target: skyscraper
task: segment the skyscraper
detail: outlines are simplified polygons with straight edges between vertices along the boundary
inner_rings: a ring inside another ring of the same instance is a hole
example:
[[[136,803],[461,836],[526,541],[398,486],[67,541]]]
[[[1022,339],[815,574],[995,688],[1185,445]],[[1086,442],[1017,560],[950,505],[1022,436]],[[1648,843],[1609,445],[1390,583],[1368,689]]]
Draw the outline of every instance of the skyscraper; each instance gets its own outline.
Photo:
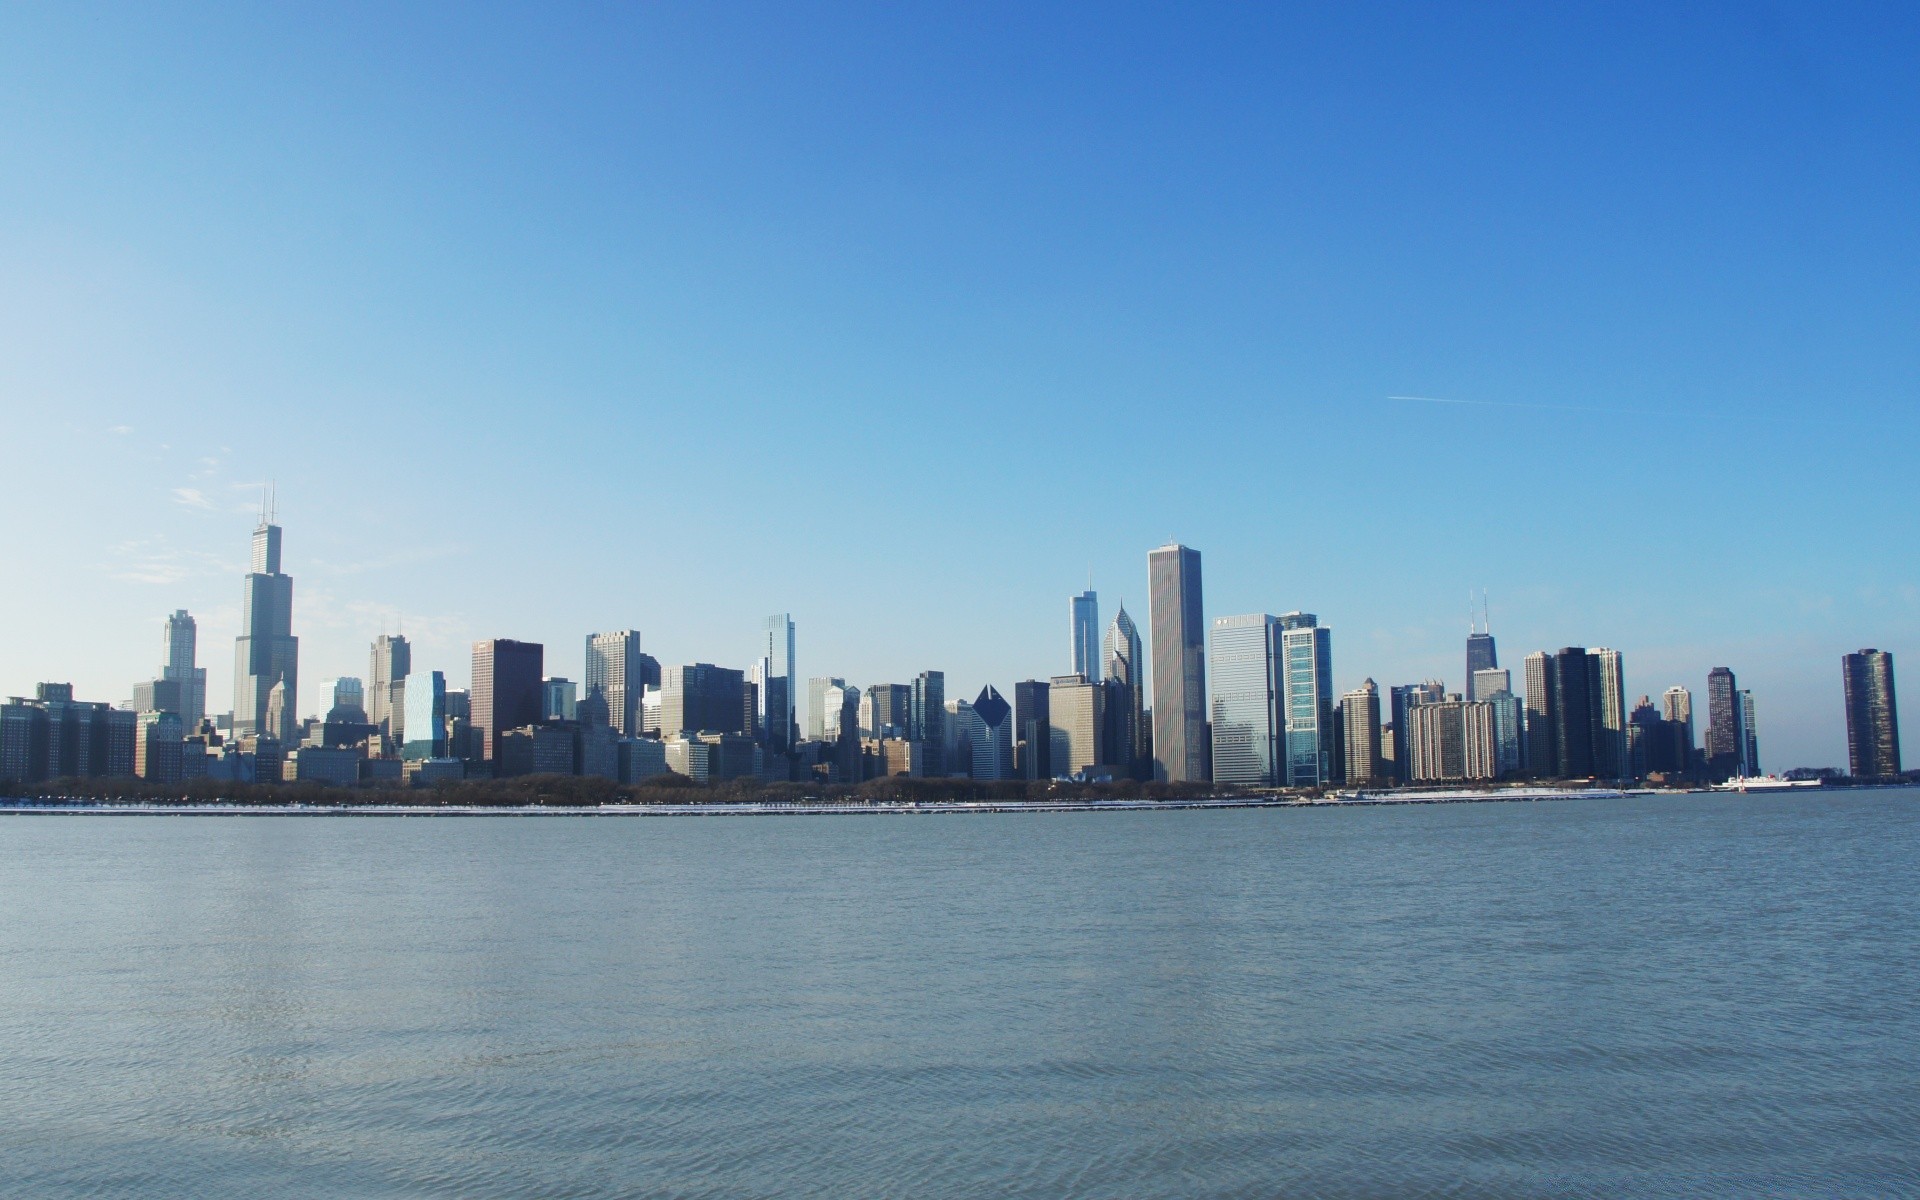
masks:
[[[1662,699],[1662,716],[1665,721],[1682,727],[1676,735],[1684,751],[1678,762],[1669,764],[1673,770],[1684,771],[1691,769],[1693,752],[1696,744],[1693,717],[1692,699],[1690,691],[1682,686],[1675,685],[1664,691]]]
[[[1445,696],[1444,684],[1436,680],[1426,680],[1419,684],[1395,685],[1389,691],[1390,719],[1393,731],[1394,755],[1392,774],[1395,780],[1404,783],[1412,780],[1411,734],[1410,710],[1423,703],[1440,702]]]
[[[1050,704],[1049,683],[1045,681],[1029,680],[1015,683],[1015,731],[1016,768],[1020,778],[1031,780],[1044,780],[1052,777],[1051,762]]]
[[[437,671],[428,671],[416,676],[409,673],[409,681],[403,692],[404,713],[400,719],[406,738],[402,745],[402,757],[410,761],[450,757],[449,717],[444,673]]]
[[[863,731],[875,737],[900,738],[907,737],[912,726],[912,687],[900,684],[873,684],[868,688],[861,701],[862,712],[868,714],[862,721]]]
[[[740,670],[699,663],[664,668],[661,689],[661,735],[670,740],[677,734],[691,735],[703,732],[742,733],[746,718],[744,673]]]
[[[1149,553],[1150,611],[1152,669],[1154,778],[1170,782],[1206,781],[1210,766],[1208,747],[1201,556],[1197,551],[1173,542]]]
[[[1014,778],[1012,708],[994,688],[989,685],[984,687],[972,705],[973,728],[970,732],[971,752],[971,778],[978,780],[1002,780]]]
[[[838,677],[823,676],[809,678],[808,692],[809,702],[807,724],[807,737],[816,741],[832,740],[838,733],[829,733],[830,729],[837,731],[840,707],[837,701],[829,703],[827,696],[829,689],[844,688],[845,680]]]
[[[1294,612],[1280,617],[1281,659],[1280,681],[1283,693],[1285,783],[1295,787],[1318,787],[1332,782],[1334,737],[1330,629],[1319,626],[1313,614]]]
[[[492,762],[498,755],[500,736],[507,730],[541,723],[543,712],[543,674],[544,646],[507,639],[489,639],[473,643],[470,697],[471,727],[482,760]]]
[[[1134,778],[1151,777],[1151,769],[1147,759],[1145,719],[1145,662],[1142,644],[1136,628],[1122,602],[1103,639],[1103,664],[1108,682],[1118,685],[1110,699],[1109,722],[1118,721],[1124,725],[1129,772]],[[1110,710],[1116,701],[1123,710],[1116,714]]]
[[[387,635],[383,633],[372,643],[369,674],[366,683],[366,711],[369,722],[397,741],[404,741],[405,704],[404,697],[404,684],[411,671],[410,645],[403,635]]]
[[[1105,689],[1079,674],[1052,677],[1048,693],[1051,739],[1050,755],[1052,768],[1056,776],[1090,773],[1105,763],[1105,748],[1103,744]]]
[[[1084,675],[1092,682],[1100,682],[1099,630],[1097,594],[1091,588],[1071,599],[1070,630],[1073,673]]]
[[[166,661],[162,671],[162,678],[180,684],[180,714],[183,726],[189,735],[197,732],[205,715],[206,671],[196,665],[197,653],[197,625],[186,609],[174,611],[167,621],[166,638]]]
[[[770,615],[763,620],[753,678],[758,687],[759,722],[766,747],[774,753],[786,753],[797,736],[796,704],[797,676],[795,665],[795,625],[788,613]]]
[[[1345,777],[1348,784],[1357,787],[1379,786],[1387,782],[1381,748],[1381,709],[1379,688],[1369,677],[1360,687],[1344,695],[1341,707],[1344,729]]]
[[[1212,778],[1215,782],[1271,787],[1284,782],[1280,620],[1264,613],[1215,618],[1211,623],[1208,662],[1210,678]]]
[[[273,522],[271,509],[265,509],[252,537],[251,570],[245,578],[240,634],[236,640],[234,704],[234,731],[237,736],[270,735],[289,745],[293,741],[297,715],[298,641],[291,633],[292,579],[281,572],[281,528]],[[275,687],[281,687],[281,701],[276,715],[269,712]]]
[[[1739,773],[1744,739],[1740,734],[1736,680],[1733,672],[1727,667],[1716,667],[1709,671],[1707,684],[1708,724],[1705,749],[1708,773],[1714,780],[1724,780]]]
[[[941,777],[948,773],[948,765],[945,761],[945,718],[944,673],[939,671],[923,671],[912,684],[909,739],[922,742],[925,771],[929,777]]]
[[[1753,693],[1743,688],[1738,694],[1741,737],[1741,772],[1743,776],[1757,776],[1762,774],[1757,746],[1757,720]]]
[[[1595,737],[1600,724],[1597,708],[1599,701],[1595,694],[1598,676],[1584,647],[1565,647],[1549,658],[1549,683],[1552,700],[1552,723],[1556,762],[1553,774],[1562,778],[1585,778],[1594,776],[1600,771]]]
[[[1466,700],[1471,701],[1484,698],[1492,693],[1478,694],[1477,672],[1491,670],[1498,667],[1496,644],[1484,613],[1479,627],[1475,628],[1470,597],[1470,627],[1466,647]]]
[[[661,685],[661,671],[657,660],[641,651],[641,634],[636,629],[588,634],[585,643],[585,658],[582,685],[587,696],[598,690],[607,703],[610,724],[624,736],[637,737],[642,733],[641,706],[647,687]]]
[[[1533,652],[1524,660],[1525,714],[1525,763],[1527,772],[1538,778],[1552,777],[1556,772],[1559,756],[1555,732],[1554,701],[1551,683],[1552,659],[1544,652]]]
[[[1593,688],[1595,729],[1594,743],[1595,773],[1604,778],[1625,778],[1629,773],[1626,726],[1628,713],[1624,683],[1622,655],[1617,650],[1598,648],[1590,652],[1589,661],[1594,680]]]
[[[1843,656],[1843,693],[1846,716],[1850,774],[1858,779],[1887,778],[1901,774],[1897,708],[1892,654],[1874,649],[1864,649]]]

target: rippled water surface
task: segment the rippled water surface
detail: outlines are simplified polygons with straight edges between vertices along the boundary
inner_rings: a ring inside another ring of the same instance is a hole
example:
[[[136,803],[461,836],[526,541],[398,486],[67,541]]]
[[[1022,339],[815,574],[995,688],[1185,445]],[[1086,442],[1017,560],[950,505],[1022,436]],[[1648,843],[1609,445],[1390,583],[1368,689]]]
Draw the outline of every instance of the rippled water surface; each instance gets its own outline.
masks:
[[[651,1196],[1899,1195],[1920,1193],[1920,793],[1851,793],[1347,810],[977,817],[689,818],[0,817],[0,1195]]]

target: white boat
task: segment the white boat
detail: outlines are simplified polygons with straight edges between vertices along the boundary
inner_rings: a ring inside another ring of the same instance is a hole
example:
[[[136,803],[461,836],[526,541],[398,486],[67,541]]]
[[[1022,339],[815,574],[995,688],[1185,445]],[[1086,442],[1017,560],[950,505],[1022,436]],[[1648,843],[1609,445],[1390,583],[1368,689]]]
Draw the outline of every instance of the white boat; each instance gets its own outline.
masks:
[[[1787,790],[1797,788],[1821,787],[1821,780],[1788,780],[1773,776],[1757,776],[1753,777],[1738,777],[1712,785],[1713,790],[1744,793],[1759,791]]]

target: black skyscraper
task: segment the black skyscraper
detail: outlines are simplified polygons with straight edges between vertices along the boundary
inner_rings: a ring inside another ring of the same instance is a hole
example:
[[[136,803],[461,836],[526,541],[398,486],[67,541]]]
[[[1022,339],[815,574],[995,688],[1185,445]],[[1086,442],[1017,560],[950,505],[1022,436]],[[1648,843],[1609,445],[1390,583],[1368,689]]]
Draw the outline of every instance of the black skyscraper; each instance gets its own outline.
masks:
[[[1595,666],[1584,647],[1567,647],[1556,652],[1549,661],[1553,708],[1552,715],[1556,756],[1555,774],[1564,778],[1585,778],[1595,774],[1595,732],[1599,723],[1596,707]]]
[[[1014,704],[1016,772],[1022,779],[1043,780],[1052,778],[1050,755],[1050,684],[1046,681],[1029,680],[1016,683]]]
[[[1843,655],[1843,685],[1847,724],[1850,774],[1857,778],[1883,778],[1898,775],[1901,770],[1892,654],[1872,649]]]
[[[1715,780],[1724,780],[1738,773],[1743,753],[1744,738],[1742,733],[1735,676],[1729,668],[1715,667],[1708,674],[1707,691],[1709,724],[1707,729],[1705,750],[1709,777]]]

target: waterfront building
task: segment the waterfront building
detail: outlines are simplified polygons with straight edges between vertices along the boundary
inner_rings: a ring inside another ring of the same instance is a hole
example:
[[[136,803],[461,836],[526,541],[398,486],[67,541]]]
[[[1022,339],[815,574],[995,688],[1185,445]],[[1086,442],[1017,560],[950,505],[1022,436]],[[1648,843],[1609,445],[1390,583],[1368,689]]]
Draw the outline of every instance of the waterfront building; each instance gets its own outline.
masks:
[[[1599,725],[1595,695],[1597,674],[1584,647],[1564,647],[1552,655],[1550,673],[1556,758],[1555,775],[1562,778],[1585,778],[1595,776],[1599,770],[1595,735]]]
[[[281,529],[273,520],[266,509],[253,534],[250,570],[244,582],[241,631],[236,640],[233,730],[239,736],[267,734],[289,745],[297,741],[298,639],[291,634],[292,579],[281,571]],[[276,710],[274,690],[281,689]]]
[[[404,696],[405,683],[411,672],[411,645],[403,635],[383,634],[375,639],[370,648],[370,668],[366,683],[366,719],[397,744],[404,744],[405,701]]]
[[[1468,782],[1492,779],[1498,774],[1493,704],[1468,702],[1459,694],[1447,694],[1441,701],[1423,703],[1409,710],[1412,774],[1413,782]]]
[[[1056,778],[1097,772],[1106,763],[1103,743],[1105,689],[1076,673],[1051,678],[1048,689],[1050,744],[1050,764]]]
[[[1395,685],[1389,692],[1391,722],[1390,737],[1383,735],[1382,750],[1385,755],[1391,743],[1392,777],[1402,783],[1412,782],[1412,761],[1410,751],[1410,736],[1409,711],[1419,704],[1443,700],[1445,693],[1444,685],[1439,680],[1427,680],[1417,684]]]
[[[1357,787],[1378,787],[1388,782],[1382,750],[1380,692],[1374,681],[1368,677],[1361,686],[1343,696],[1341,706],[1346,784]],[[1215,676],[1217,687],[1218,673],[1216,669]]]
[[[1717,782],[1739,774],[1744,747],[1744,738],[1739,729],[1739,708],[1735,675],[1728,667],[1715,667],[1708,673],[1707,690],[1708,716],[1705,751],[1709,776]]]
[[[1622,656],[1618,650],[1597,648],[1589,652],[1589,669],[1593,679],[1593,714],[1596,721],[1594,739],[1595,774],[1604,778],[1621,779],[1629,775],[1626,736],[1627,711]]]
[[[971,706],[973,724],[969,731],[971,750],[971,777],[975,780],[997,781],[1015,778],[1013,750],[1013,735],[1012,708],[991,684],[983,688]]]
[[[586,638],[582,685],[589,694],[597,689],[606,699],[610,724],[624,736],[635,737],[643,732],[642,704],[647,688],[661,686],[661,669],[657,660],[642,651],[640,631],[630,629],[589,634]]]
[[[757,721],[767,750],[775,754],[787,754],[798,736],[796,713],[797,670],[795,664],[795,626],[789,613],[769,615],[762,623],[752,677],[758,691]]]
[[[1132,778],[1151,778],[1151,765],[1145,720],[1146,666],[1142,641],[1122,602],[1103,639],[1103,666],[1106,680],[1112,685],[1108,701],[1109,721],[1123,738],[1126,760]]]
[[[353,787],[360,782],[363,755],[355,749],[337,747],[303,746],[286,754],[281,765],[281,779],[287,782],[313,782],[332,786]]]
[[[1211,777],[1214,782],[1258,786],[1285,785],[1284,735],[1281,626],[1278,618],[1262,613],[1215,618],[1211,623],[1207,669],[1211,683]]]
[[[1284,723],[1285,784],[1295,787],[1318,787],[1333,782],[1333,704],[1330,629],[1319,625],[1314,614],[1295,612],[1280,616],[1282,708]]]
[[[1492,715],[1494,748],[1494,774],[1501,779],[1525,770],[1525,714],[1523,702],[1509,690],[1503,688],[1483,695],[1480,702],[1489,706]]]
[[[1099,649],[1100,631],[1096,593],[1090,588],[1084,592],[1071,598],[1070,628],[1072,671],[1098,683],[1101,679]]]
[[[1019,777],[1028,780],[1043,780],[1052,778],[1049,685],[1046,681],[1029,680],[1015,683],[1015,743],[1016,769]]]
[[[134,774],[148,782],[168,784],[180,782],[183,776],[184,734],[180,717],[175,713],[150,711],[139,714],[135,729]]]
[[[1738,692],[1738,709],[1740,720],[1741,748],[1741,772],[1743,776],[1757,776],[1762,774],[1757,745],[1757,728],[1754,698],[1751,690],[1743,689]]]
[[[1527,772],[1537,778],[1549,778],[1555,774],[1559,757],[1555,734],[1551,680],[1551,658],[1544,652],[1534,652],[1526,657],[1523,668],[1525,692],[1525,751]]]
[[[577,718],[577,688],[574,682],[563,677],[549,676],[544,679],[542,687],[542,719],[550,721],[560,720],[568,722]]]
[[[910,720],[909,739],[922,743],[925,768],[928,777],[940,777],[949,773],[944,753],[946,739],[945,718],[944,673],[940,671],[922,671],[911,685],[909,716]]]
[[[506,730],[540,723],[543,717],[543,645],[507,639],[488,639],[473,643],[470,700],[472,736],[481,761],[492,761],[497,755],[499,738]]]
[[[703,663],[667,667],[662,674],[660,727],[664,736],[705,732],[745,734],[746,706],[743,699],[746,685],[742,671]]]
[[[1662,720],[1682,727],[1679,731],[1669,735],[1681,739],[1683,749],[1677,762],[1670,765],[1673,771],[1691,771],[1693,755],[1696,745],[1691,692],[1683,686],[1675,685],[1664,691],[1662,699]]]
[[[402,759],[416,762],[454,757],[450,750],[448,699],[444,673],[438,671],[427,671],[416,675],[409,673],[404,690],[404,713],[398,714],[406,735],[401,747]]]
[[[1843,695],[1847,728],[1850,775],[1859,779],[1888,778],[1902,774],[1893,663],[1892,654],[1871,648],[1843,655]]]
[[[1199,552],[1174,542],[1149,552],[1149,564],[1153,713],[1154,779],[1173,782],[1206,781],[1210,768],[1207,738],[1208,709],[1206,691],[1201,557]],[[1062,773],[1060,763],[1054,763],[1055,774]]]
[[[663,745],[666,765],[673,771],[700,782],[718,783],[740,778],[758,777],[762,773],[764,749],[755,739],[741,732],[704,731],[668,738]]]

